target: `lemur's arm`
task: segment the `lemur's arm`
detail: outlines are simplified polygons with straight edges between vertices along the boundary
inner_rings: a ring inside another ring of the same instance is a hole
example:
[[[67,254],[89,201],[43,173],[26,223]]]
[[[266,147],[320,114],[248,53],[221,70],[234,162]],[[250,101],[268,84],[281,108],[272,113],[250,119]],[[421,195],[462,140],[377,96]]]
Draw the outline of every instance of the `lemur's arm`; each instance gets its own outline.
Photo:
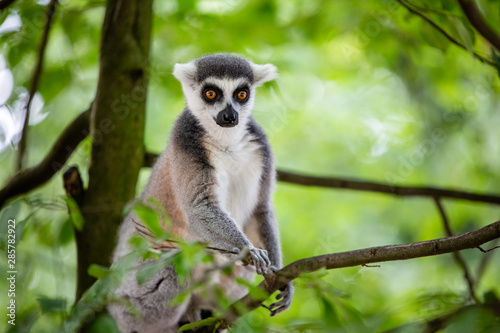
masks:
[[[254,217],[257,222],[260,238],[265,247],[268,251],[271,263],[276,269],[280,269],[282,266],[281,248],[278,227],[272,203],[272,193],[274,188],[276,176],[272,154],[268,143],[264,135],[261,140],[263,145],[262,150],[261,148],[264,165],[258,204],[254,212]],[[285,288],[281,289],[281,293],[276,297],[279,301],[270,305],[271,317],[289,308],[292,300],[294,290],[291,281]]]
[[[279,269],[282,267],[282,262],[280,244],[279,233],[273,209],[269,200],[267,204],[263,204],[258,206],[254,214],[256,220],[259,228],[259,235],[264,245],[268,252],[271,263],[274,268]],[[281,293],[276,296],[278,302],[272,304],[268,307],[271,311],[271,316],[281,313],[290,307],[294,291],[291,281],[285,288],[281,289]]]

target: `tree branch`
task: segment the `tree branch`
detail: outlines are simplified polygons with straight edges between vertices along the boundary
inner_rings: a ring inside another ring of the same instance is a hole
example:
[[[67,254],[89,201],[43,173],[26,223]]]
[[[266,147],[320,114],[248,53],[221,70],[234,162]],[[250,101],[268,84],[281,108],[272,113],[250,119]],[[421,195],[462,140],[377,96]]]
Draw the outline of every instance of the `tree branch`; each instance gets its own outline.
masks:
[[[267,297],[304,273],[312,272],[322,268],[332,269],[365,265],[371,263],[405,260],[454,252],[466,249],[475,248],[485,243],[500,237],[500,221],[498,221],[479,229],[455,236],[426,241],[406,244],[382,246],[338,253],[329,254],[302,259],[294,262],[274,273],[267,275],[259,287],[265,291],[266,297],[254,298],[248,294],[230,306],[230,310],[223,319],[231,323],[244,314],[240,309],[244,309],[248,312],[253,310],[260,306]]]
[[[474,0],[458,0],[459,3],[464,13],[473,27],[487,40],[498,50],[500,51],[500,38],[491,27],[487,24],[482,16],[480,11],[476,4]]]
[[[452,43],[468,51],[467,47],[457,40],[431,19],[425,15],[408,5],[405,1],[401,0],[395,0],[399,3],[412,13],[420,17],[427,22],[437,30]],[[474,51],[471,51],[473,55],[482,62],[492,66],[496,69],[496,65],[495,62],[481,55]]]
[[[496,204],[500,204],[500,196],[493,194],[480,194],[462,191],[433,187],[417,187],[401,186],[395,185],[393,186],[381,183],[351,179],[331,177],[321,177],[311,176],[280,170],[277,171],[279,181],[306,186],[312,186],[328,188],[335,188],[374,192],[382,193],[405,197],[408,196],[420,196],[459,199],[471,201],[482,202]]]
[[[453,252],[452,254],[457,265],[463,270],[464,274],[464,278],[468,286],[469,292],[469,297],[476,303],[478,303],[478,299],[475,292],[475,288],[473,279],[469,269],[465,261],[462,256],[459,252]],[[439,198],[434,198],[434,200],[441,216],[444,228],[447,236],[454,236],[445,210]]]
[[[46,182],[51,179],[54,174],[61,169],[74,150],[78,145],[88,134],[90,108],[83,112],[66,127],[54,144],[49,152],[39,164],[31,168],[18,172],[7,184],[0,192],[0,208],[4,205],[6,201],[16,196],[30,191],[42,185]]]
[[[37,62],[34,69],[31,80],[31,84],[30,86],[28,100],[25,107],[25,111],[24,124],[19,145],[19,152],[17,164],[17,169],[18,171],[22,170],[25,159],[25,155],[27,136],[30,114],[30,109],[31,103],[36,92],[41,73],[42,71],[44,55],[53,18],[58,0],[51,0],[47,9],[47,19],[42,36],[38,52]]]

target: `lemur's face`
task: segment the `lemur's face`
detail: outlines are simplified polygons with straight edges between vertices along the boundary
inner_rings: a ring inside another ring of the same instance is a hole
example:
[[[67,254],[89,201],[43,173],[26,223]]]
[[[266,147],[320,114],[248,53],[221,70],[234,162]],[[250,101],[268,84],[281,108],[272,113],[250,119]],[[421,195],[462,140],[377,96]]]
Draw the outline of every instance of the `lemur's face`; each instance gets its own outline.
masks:
[[[200,121],[203,125],[210,126],[214,124],[225,128],[234,127],[240,124],[244,124],[251,114],[254,102],[255,88],[265,82],[274,79],[277,75],[275,67],[271,64],[257,65],[239,57],[223,54],[216,54],[203,57],[186,64],[176,64],[174,68],[174,74],[182,84],[188,107]]]

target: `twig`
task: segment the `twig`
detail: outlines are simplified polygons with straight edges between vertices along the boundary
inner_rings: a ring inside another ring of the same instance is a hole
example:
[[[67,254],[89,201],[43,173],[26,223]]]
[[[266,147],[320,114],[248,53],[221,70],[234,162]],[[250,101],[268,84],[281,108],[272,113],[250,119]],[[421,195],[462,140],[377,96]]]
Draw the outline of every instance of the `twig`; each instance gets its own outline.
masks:
[[[476,275],[476,283],[480,283],[479,282],[483,275],[490,261],[494,254],[492,250],[499,248],[500,248],[500,246],[497,246],[499,239],[498,239],[493,242],[493,247],[488,250],[484,250],[479,245],[478,249],[484,253],[485,253],[478,267]]]
[[[498,50],[500,50],[500,38],[490,26],[486,22],[482,16],[474,0],[458,0],[459,3],[464,13],[473,27],[488,41]]]
[[[485,250],[480,246],[476,247],[482,252],[484,253],[488,253],[498,248],[500,248],[500,246],[495,246],[487,250]]]
[[[390,261],[405,260],[454,252],[466,249],[475,248],[485,243],[500,237],[500,220],[482,228],[462,234],[433,240],[407,244],[382,246],[307,258],[296,261],[276,272],[272,283],[267,279],[257,286],[265,291],[266,296],[253,298],[250,293],[231,305],[229,312],[225,314],[224,319],[231,323],[244,314],[240,309],[244,309],[248,312],[257,308],[270,295],[304,273],[312,272],[321,268],[332,269],[357,266],[365,264]]]
[[[382,266],[380,265],[374,265],[362,264],[361,266],[369,268],[378,268]]]
[[[456,45],[468,51],[467,47],[457,40],[431,19],[413,8],[404,1],[402,0],[395,0],[399,3],[412,13],[420,17],[430,24],[451,42]],[[474,51],[471,51],[473,55],[482,62],[493,66],[496,70],[496,66],[495,62],[481,55]]]
[[[55,173],[61,169],[74,150],[78,145],[88,134],[88,129],[90,108],[83,112],[70,124],[64,130],[54,144],[49,152],[39,164],[29,169],[23,170],[17,173],[0,192],[0,208],[4,205],[6,201],[18,195],[29,192],[48,181]]]
[[[14,2],[16,1],[14,0],[0,0],[0,10],[3,10],[9,6]]]
[[[24,124],[19,145],[19,152],[17,164],[17,170],[22,170],[25,158],[25,155],[28,127],[30,115],[30,109],[31,103],[36,92],[41,73],[42,71],[44,55],[54,14],[56,5],[59,0],[51,0],[47,9],[47,19],[42,36],[38,52],[37,62],[34,69],[31,80],[31,84],[30,86],[28,100],[25,107],[25,111]]]
[[[139,222],[134,219],[132,219],[136,227],[136,230],[143,235],[146,236],[152,240],[156,239],[155,238],[148,228]],[[206,249],[214,251],[228,254],[232,254],[239,255],[241,252],[234,251],[210,246],[206,246]],[[158,250],[173,249],[177,249],[178,247],[166,244],[160,243],[154,243],[153,248]],[[181,241],[172,239],[162,239],[162,242],[169,242],[179,244],[187,244]]]
[[[477,303],[478,303],[478,299],[475,290],[474,282],[469,269],[465,261],[462,256],[459,252],[453,252],[452,254],[457,265],[461,267],[464,273],[464,278],[468,286],[470,299]],[[447,236],[454,236],[445,210],[439,198],[435,197],[434,196],[434,200],[441,216],[444,228]]]

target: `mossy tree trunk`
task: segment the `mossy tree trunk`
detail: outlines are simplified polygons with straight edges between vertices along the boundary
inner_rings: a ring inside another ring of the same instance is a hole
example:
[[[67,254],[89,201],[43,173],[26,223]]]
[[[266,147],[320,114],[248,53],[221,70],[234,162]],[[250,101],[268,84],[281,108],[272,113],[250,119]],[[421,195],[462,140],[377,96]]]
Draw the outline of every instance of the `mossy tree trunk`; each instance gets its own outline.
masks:
[[[91,112],[90,129],[92,148],[88,188],[81,204],[81,208],[85,223],[81,232],[77,232],[78,270],[77,299],[95,280],[87,274],[87,270],[92,263],[108,266],[116,240],[118,228],[122,220],[122,212],[125,205],[134,198],[138,174],[144,159],[144,140],[145,110],[148,81],[147,74],[150,42],[152,11],[152,0],[107,0],[100,47],[100,67],[97,91]]]

